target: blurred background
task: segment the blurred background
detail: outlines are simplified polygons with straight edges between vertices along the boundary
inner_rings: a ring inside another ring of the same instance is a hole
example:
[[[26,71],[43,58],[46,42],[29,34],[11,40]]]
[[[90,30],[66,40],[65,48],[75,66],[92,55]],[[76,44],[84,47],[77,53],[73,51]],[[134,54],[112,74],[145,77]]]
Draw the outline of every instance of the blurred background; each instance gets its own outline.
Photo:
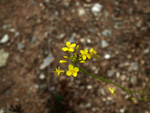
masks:
[[[76,78],[64,75],[58,76],[50,71],[55,71],[56,67],[61,66],[61,68],[66,69],[66,65],[58,63],[62,56],[67,54],[60,49],[65,46],[66,40],[80,45],[80,49],[89,48],[94,48],[98,53],[101,65],[104,71],[111,80],[123,86],[140,92],[143,89],[150,78],[150,0],[0,0],[0,107],[10,108],[11,105],[15,106],[21,104],[21,107],[24,113],[150,113],[150,102],[137,100],[141,96],[133,94],[132,96],[136,98],[135,102],[131,101],[125,92],[117,88],[116,93],[117,96],[113,96],[106,87],[105,87],[97,80],[80,72]],[[85,70],[99,76],[102,76],[99,68],[95,61],[92,59],[86,67]],[[148,89],[146,94],[150,94],[149,89]],[[109,84],[110,88],[115,86]]]

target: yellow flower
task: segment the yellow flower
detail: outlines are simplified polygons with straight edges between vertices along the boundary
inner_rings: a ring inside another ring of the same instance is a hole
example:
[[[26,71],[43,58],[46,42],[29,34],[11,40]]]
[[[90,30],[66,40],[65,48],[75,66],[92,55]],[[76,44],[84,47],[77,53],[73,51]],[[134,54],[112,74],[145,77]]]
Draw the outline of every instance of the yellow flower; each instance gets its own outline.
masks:
[[[67,41],[66,44],[67,47],[63,47],[62,50],[64,51],[73,52],[74,51],[73,47],[77,46],[76,45],[75,43],[71,44],[71,43]]]
[[[91,47],[90,52],[91,57],[96,54],[97,54],[97,51],[96,51],[92,48]]]
[[[62,56],[67,59],[70,57],[66,56]]]
[[[76,48],[76,53],[79,49],[79,45],[77,45]]]
[[[86,60],[86,58],[91,59],[91,58],[90,54],[89,54],[87,49],[83,50],[80,50],[81,56],[83,60]]]
[[[72,74],[75,78],[77,75],[77,71],[78,73],[79,69],[78,67],[73,67],[73,65],[69,64],[68,70],[69,69],[66,73],[66,75],[71,76]]]
[[[81,61],[79,62],[81,63],[85,63],[85,61],[83,60]]]
[[[115,91],[115,87],[111,89],[109,86],[107,86],[110,92],[115,96],[116,96]]]
[[[59,77],[60,73],[64,73],[65,71],[60,69],[60,67],[58,67],[58,70],[56,67],[56,71],[51,71],[58,74]]]
[[[67,61],[65,60],[60,60],[59,63],[67,63]]]

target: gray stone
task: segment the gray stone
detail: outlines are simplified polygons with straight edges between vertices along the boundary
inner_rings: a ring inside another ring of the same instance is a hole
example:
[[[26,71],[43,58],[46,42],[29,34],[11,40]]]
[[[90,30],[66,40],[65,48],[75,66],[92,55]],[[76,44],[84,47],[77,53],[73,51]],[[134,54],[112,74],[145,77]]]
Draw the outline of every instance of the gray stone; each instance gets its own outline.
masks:
[[[112,31],[107,29],[105,29],[102,33],[103,36],[108,37],[112,37]]]
[[[73,33],[70,39],[69,40],[70,43],[75,43],[75,39],[76,33]]]
[[[87,103],[85,106],[86,108],[90,108],[91,107],[91,103]]]
[[[129,69],[128,67],[129,71],[137,71],[139,67],[137,62],[132,62],[129,67]]]
[[[112,70],[108,70],[107,75],[108,77],[112,77],[114,75],[114,71]]]
[[[108,46],[108,43],[104,40],[102,40],[101,44],[102,48],[104,48]]]
[[[9,38],[8,34],[5,34],[1,40],[0,39],[0,43],[3,43],[1,44],[8,42]]]
[[[45,69],[45,68],[51,64],[54,60],[54,58],[51,52],[43,61],[43,62],[40,67],[41,70]]]
[[[24,45],[20,42],[18,43],[17,44],[17,48],[20,50],[24,48]]]
[[[21,33],[17,31],[16,33],[15,31],[15,38],[17,38],[20,34]]]
[[[9,53],[5,51],[3,50],[5,49],[0,49],[0,67],[2,67],[6,65],[8,57],[9,57]]]
[[[101,87],[99,90],[102,95],[105,95],[106,94],[103,88],[102,90]]]
[[[60,40],[64,38],[65,34],[64,33],[57,35],[57,37],[56,38]]]
[[[123,27],[123,23],[121,22],[116,22],[114,26],[115,29],[122,29]]]
[[[137,77],[135,76],[131,76],[130,81],[132,85],[136,85],[137,83]]]

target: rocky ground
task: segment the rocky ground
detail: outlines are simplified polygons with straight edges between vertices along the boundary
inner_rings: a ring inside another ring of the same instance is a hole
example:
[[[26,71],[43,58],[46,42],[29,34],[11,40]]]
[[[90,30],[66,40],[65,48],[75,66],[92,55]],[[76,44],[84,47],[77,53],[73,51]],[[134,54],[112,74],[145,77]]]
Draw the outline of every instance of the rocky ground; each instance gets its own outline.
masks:
[[[51,72],[60,65],[59,61],[65,53],[61,49],[67,41],[73,42],[80,45],[80,49],[89,48],[93,48],[98,51],[100,62],[109,79],[125,87],[139,91],[143,89],[145,85],[150,78],[150,6],[150,0],[70,0],[0,0],[0,107],[5,107],[6,110],[12,105],[14,106],[20,104],[24,113],[150,113],[150,102],[138,100],[139,95],[132,95],[137,99],[133,103],[128,97],[125,92],[117,88],[116,91],[117,96],[111,95],[107,88],[101,85],[99,81],[80,72],[76,78],[63,75],[59,77],[55,74]],[[100,76],[100,69],[93,59],[85,69],[90,72]],[[67,65],[61,65],[62,69]],[[1,109],[0,113],[4,113]],[[108,84],[112,87],[114,85]],[[150,94],[148,89],[147,93]]]

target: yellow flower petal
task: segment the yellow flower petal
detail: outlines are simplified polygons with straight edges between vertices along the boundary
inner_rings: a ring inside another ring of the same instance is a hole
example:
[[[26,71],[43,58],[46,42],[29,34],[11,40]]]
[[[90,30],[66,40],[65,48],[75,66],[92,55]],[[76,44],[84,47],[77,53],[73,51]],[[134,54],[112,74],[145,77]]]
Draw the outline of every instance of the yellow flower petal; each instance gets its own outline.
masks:
[[[76,77],[77,75],[77,73],[73,73],[73,76]]]
[[[73,69],[73,65],[69,64],[69,65],[68,69],[71,70]]]
[[[63,47],[62,50],[64,51],[68,51],[68,48],[67,47]]]
[[[67,61],[65,60],[60,60],[59,63],[67,63]]]
[[[116,96],[115,92],[114,94],[115,90],[115,87],[111,89],[108,85],[108,87],[109,91],[114,95]]]
[[[82,60],[81,62],[80,60],[80,63],[84,63],[86,62]]]
[[[83,51],[86,53],[88,53],[88,50],[86,49]]]
[[[85,55],[82,57],[84,61],[85,59],[86,61],[86,56]]]
[[[62,56],[67,59],[70,57],[66,56]]]
[[[73,48],[69,48],[68,51],[73,52],[75,50]]]
[[[80,70],[78,69],[80,68],[76,67],[73,69],[77,72]]]
[[[69,69],[66,73],[66,75],[70,76],[72,74],[70,70]]]
[[[90,50],[90,54],[93,50],[93,49],[92,47]]]
[[[69,41],[67,41],[66,44],[67,47],[71,47],[69,46],[71,45]]]
[[[90,54],[87,54],[88,59],[92,59],[91,58]]]
[[[60,69],[60,67],[58,67],[58,70],[56,67],[56,71],[52,71],[53,73],[57,73],[58,76],[62,73],[66,72],[65,71]]]
[[[72,43],[70,47],[75,47],[76,45],[74,42],[73,45]]]
[[[78,51],[79,47],[79,45],[76,46],[76,51]]]
[[[84,51],[82,50],[79,51],[81,52],[79,53],[84,54]]]

